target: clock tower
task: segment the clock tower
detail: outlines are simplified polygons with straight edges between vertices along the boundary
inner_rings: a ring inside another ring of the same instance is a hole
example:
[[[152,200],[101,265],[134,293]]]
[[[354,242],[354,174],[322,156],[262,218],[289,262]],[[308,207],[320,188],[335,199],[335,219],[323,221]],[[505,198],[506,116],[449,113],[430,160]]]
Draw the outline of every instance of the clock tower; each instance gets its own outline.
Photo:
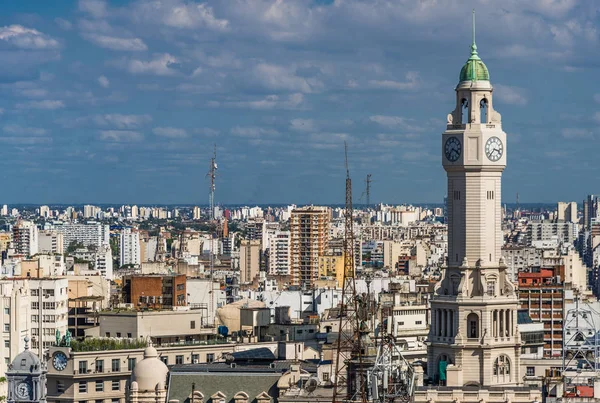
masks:
[[[41,362],[39,358],[29,350],[29,338],[25,337],[25,350],[16,356],[13,362],[9,366],[6,375],[8,387],[7,403],[46,403],[46,379],[47,367],[45,363]]]
[[[495,110],[489,71],[479,56],[475,42],[475,25],[473,16],[473,39],[470,56],[461,71],[456,89],[455,108],[447,117],[447,127],[441,138],[442,164],[447,173],[448,245],[448,258],[440,281],[436,286],[431,303],[431,325],[428,340],[428,372],[437,384],[456,387],[468,385],[485,386],[517,385],[523,381],[519,373],[520,338],[517,327],[518,298],[501,255],[503,240],[501,225],[501,180],[507,157],[506,134],[502,129],[501,115]]]

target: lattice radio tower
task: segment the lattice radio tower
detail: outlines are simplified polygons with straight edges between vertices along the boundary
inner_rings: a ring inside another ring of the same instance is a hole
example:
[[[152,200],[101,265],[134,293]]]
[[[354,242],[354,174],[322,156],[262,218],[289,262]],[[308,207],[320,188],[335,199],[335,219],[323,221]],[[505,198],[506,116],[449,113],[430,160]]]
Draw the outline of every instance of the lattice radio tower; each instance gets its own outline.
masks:
[[[366,180],[365,181],[366,185],[366,189],[365,194],[366,192],[366,197],[367,209],[370,208],[371,205],[370,200],[370,194],[372,179],[371,180],[372,174],[367,174]]]
[[[213,156],[210,161],[209,171],[206,176],[209,180],[209,222],[211,226],[215,224],[215,230],[211,232],[210,250],[209,257],[209,264],[211,288],[210,295],[210,306],[209,310],[214,325],[214,286],[213,281],[215,258],[215,241],[216,231],[214,198],[215,194],[215,183],[217,166],[216,159],[216,145],[215,143],[214,148]]]
[[[362,370],[363,354],[361,339],[362,322],[359,316],[359,301],[356,293],[355,276],[353,221],[352,188],[352,182],[349,174],[347,144],[345,143],[346,190],[345,209],[344,261],[344,276],[341,303],[339,313],[339,330],[338,334],[333,395],[332,403],[358,401],[367,403],[366,382],[366,376]],[[351,371],[354,365],[358,365],[358,371]]]

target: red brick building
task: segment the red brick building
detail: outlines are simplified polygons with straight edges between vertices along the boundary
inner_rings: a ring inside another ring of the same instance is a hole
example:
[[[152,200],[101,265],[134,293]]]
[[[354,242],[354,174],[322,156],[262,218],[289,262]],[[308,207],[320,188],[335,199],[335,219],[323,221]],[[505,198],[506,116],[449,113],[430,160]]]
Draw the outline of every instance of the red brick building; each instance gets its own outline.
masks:
[[[180,274],[175,274],[171,275],[128,275],[123,277],[122,297],[124,302],[133,304],[136,309],[171,309],[174,307],[187,305],[186,275]]]

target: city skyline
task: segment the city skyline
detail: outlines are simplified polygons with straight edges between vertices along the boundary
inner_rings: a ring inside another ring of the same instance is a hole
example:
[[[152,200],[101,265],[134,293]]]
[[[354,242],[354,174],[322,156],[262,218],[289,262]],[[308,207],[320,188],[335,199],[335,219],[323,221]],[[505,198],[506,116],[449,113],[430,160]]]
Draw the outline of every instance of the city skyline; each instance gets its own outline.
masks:
[[[517,191],[522,202],[580,201],[591,191],[585,179],[595,159],[591,143],[597,136],[599,94],[589,87],[597,55],[592,51],[598,39],[593,18],[594,2],[503,2],[502,8],[479,1],[449,2],[429,7],[428,3],[340,1],[157,2],[154,9],[145,2],[82,0],[48,6],[44,1],[4,5],[0,23],[0,48],[4,54],[1,77],[0,153],[4,203],[88,203],[205,204],[208,198],[207,170],[215,143],[219,165],[216,201],[222,204],[336,204],[342,202],[344,183],[343,140],[349,143],[349,161],[357,201],[362,193],[366,174],[373,173],[372,204],[410,200],[416,203],[442,203],[446,187],[439,155],[439,137],[453,104],[452,90],[458,82],[458,68],[468,57],[471,34],[470,9],[477,9],[479,52],[491,71],[496,106],[507,118],[504,123],[511,157],[505,175],[503,201],[513,202]],[[544,174],[562,186],[549,186]]]

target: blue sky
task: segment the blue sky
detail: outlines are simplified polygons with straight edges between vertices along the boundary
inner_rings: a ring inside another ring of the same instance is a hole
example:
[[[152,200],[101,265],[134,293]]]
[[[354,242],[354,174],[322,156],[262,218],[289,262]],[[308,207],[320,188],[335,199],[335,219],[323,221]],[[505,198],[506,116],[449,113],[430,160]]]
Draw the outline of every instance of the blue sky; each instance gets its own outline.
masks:
[[[596,193],[597,160],[600,117],[598,3],[592,0],[469,1],[461,0],[236,0],[196,2],[181,0],[110,1],[90,0],[52,2],[27,0],[0,4],[0,153],[1,203],[206,203],[208,186],[205,176],[215,142],[219,165],[216,200],[222,203],[342,203],[344,196],[343,140],[347,140],[356,202],[362,193],[366,174],[373,174],[372,202],[441,202],[446,191],[445,174],[441,166],[440,143],[446,116],[452,109],[459,70],[469,56],[471,9],[476,8],[478,52],[490,70],[496,108],[501,112],[508,137],[508,166],[504,175],[503,200],[513,202],[518,191],[522,202],[580,201],[588,193]]]

